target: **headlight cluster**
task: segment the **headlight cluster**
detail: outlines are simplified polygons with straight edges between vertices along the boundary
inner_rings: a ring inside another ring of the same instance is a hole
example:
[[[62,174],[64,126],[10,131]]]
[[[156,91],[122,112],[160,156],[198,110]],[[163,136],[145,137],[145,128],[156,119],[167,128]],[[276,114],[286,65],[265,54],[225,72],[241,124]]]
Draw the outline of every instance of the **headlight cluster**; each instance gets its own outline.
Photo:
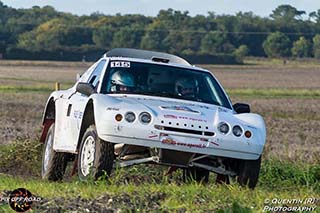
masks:
[[[225,122],[220,122],[218,125],[218,131],[223,134],[228,134],[230,130],[230,125]],[[243,128],[241,126],[237,125],[236,125],[232,127],[232,132],[234,136],[239,137],[243,135]],[[247,130],[244,135],[245,135],[245,137],[249,138],[253,135],[252,134],[251,132]]]
[[[140,122],[144,124],[147,124],[151,122],[151,115],[147,112],[142,112],[141,114],[140,112],[139,118]]]
[[[223,134],[227,134],[229,132],[229,128],[230,129],[228,124],[224,122],[220,122],[218,126],[218,130]]]
[[[232,129],[233,134],[237,137],[240,137],[242,135],[243,131],[241,127],[237,125],[235,125]]]
[[[127,112],[125,115],[125,120],[130,123],[134,122],[136,118],[135,114],[132,112]]]
[[[139,117],[139,121],[143,124],[149,124],[151,122],[152,118],[151,114],[147,112],[142,112],[141,114],[140,112],[138,119]],[[124,118],[128,123],[132,123],[136,120],[136,116],[134,112],[126,112],[124,116]],[[115,117],[115,120],[119,122],[122,120],[123,116],[121,114],[117,114]]]

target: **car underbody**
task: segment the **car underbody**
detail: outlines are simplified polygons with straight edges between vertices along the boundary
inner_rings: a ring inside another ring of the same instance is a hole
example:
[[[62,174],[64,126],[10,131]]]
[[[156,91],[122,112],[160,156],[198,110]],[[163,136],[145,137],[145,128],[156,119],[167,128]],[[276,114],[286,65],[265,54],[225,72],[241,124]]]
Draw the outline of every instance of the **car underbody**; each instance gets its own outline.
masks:
[[[164,149],[151,148],[139,146],[130,145],[122,144],[115,144],[115,158],[114,168],[125,167],[145,163],[151,163],[158,164],[180,168],[185,168],[194,167],[208,170],[215,173],[224,175],[233,176],[237,176],[237,171],[235,171],[236,166],[235,164],[240,160],[229,158],[207,155]]]

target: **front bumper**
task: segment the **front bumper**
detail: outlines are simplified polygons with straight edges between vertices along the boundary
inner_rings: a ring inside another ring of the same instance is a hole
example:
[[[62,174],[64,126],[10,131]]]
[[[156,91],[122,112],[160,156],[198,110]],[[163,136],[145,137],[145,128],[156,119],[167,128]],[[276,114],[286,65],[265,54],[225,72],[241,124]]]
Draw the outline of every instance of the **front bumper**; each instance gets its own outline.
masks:
[[[115,135],[101,134],[99,137],[103,140],[108,141],[114,143],[121,143],[140,146],[165,149],[194,153],[200,154],[204,154],[216,156],[234,158],[239,159],[254,160],[258,159],[261,153],[255,153],[236,150],[234,149],[216,148],[208,146],[202,146],[196,143],[190,144],[183,142],[177,142],[176,144],[172,143],[165,143],[160,140],[147,139],[139,138],[135,138],[124,136]]]

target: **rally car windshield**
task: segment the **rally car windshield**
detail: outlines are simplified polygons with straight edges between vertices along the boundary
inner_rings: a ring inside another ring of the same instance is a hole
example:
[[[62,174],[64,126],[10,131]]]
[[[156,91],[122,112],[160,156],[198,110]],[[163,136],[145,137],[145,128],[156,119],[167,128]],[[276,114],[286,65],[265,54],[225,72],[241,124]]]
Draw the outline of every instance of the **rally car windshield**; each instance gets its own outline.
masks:
[[[181,68],[177,67],[147,63],[123,61],[111,61],[109,64],[102,84],[101,93],[108,94],[139,94],[152,96],[156,96],[180,99],[219,105],[231,109],[230,104],[222,89],[215,79],[208,73],[185,68]]]

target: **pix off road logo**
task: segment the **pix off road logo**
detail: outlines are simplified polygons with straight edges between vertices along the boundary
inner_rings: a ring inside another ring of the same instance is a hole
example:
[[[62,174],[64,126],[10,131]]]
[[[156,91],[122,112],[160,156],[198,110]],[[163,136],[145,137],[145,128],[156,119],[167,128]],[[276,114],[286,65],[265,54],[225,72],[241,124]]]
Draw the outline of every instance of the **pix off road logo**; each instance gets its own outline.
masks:
[[[41,201],[41,198],[35,197],[31,194],[31,192],[23,188],[20,188],[16,189],[10,193],[9,197],[0,197],[0,200],[1,202],[6,201],[14,211],[19,212],[25,212],[31,209],[33,202],[37,202]]]

